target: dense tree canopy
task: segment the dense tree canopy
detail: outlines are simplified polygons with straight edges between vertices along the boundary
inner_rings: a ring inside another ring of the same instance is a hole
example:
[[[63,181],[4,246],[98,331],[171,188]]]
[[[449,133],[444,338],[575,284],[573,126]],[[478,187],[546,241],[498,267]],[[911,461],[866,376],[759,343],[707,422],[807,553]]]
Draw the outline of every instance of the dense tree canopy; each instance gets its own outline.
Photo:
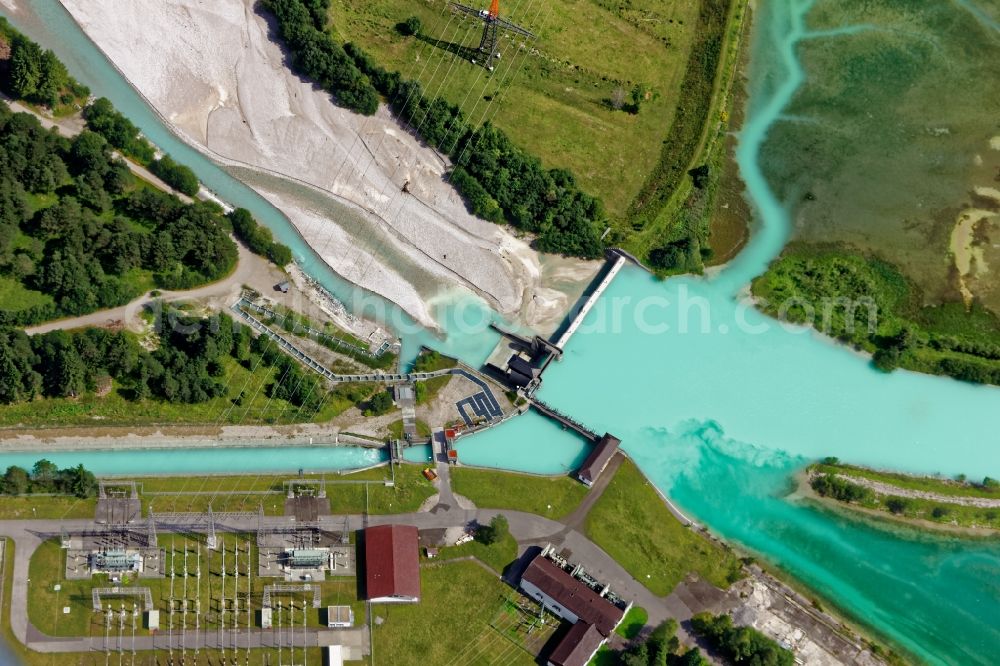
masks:
[[[201,202],[189,205],[161,192],[136,186],[126,164],[111,155],[111,146],[101,134],[86,130],[70,140],[42,128],[34,116],[12,112],[0,103],[0,275],[51,298],[51,303],[9,311],[6,303],[0,304],[0,324],[28,324],[56,316],[77,315],[126,303],[144,290],[135,271],[148,271],[157,285],[169,289],[189,288],[222,277],[232,269],[237,251],[227,232],[229,225],[215,205]]]
[[[155,150],[152,145],[142,137],[137,127],[127,118],[115,109],[107,98],[102,97],[96,100],[83,111],[89,129],[101,135],[113,146],[126,155],[145,165],[153,162]]]
[[[285,245],[275,242],[269,229],[260,225],[245,208],[238,208],[227,215],[236,236],[245,243],[250,250],[256,254],[266,257],[279,267],[284,266],[292,262],[293,257],[290,249]]]
[[[341,46],[322,31],[325,20],[327,3],[322,0],[264,0],[264,6],[274,14],[278,21],[283,39],[294,56],[293,65],[298,72],[311,79],[333,95],[343,106],[365,115],[373,115],[378,108],[378,96],[368,79],[357,67]]]
[[[701,654],[697,647],[684,651],[680,651],[680,643],[676,636],[677,625],[675,620],[670,619],[656,627],[649,635],[646,640],[635,642],[625,650],[615,653],[616,661],[621,666],[707,666],[708,662]]]
[[[9,59],[0,65],[0,88],[13,98],[36,104],[52,107],[85,99],[89,94],[89,90],[70,77],[64,65],[51,50],[44,50],[37,44],[15,30],[5,18],[0,17],[0,44],[4,44],[9,50]]]
[[[199,182],[197,177],[189,167],[175,162],[168,154],[149,163],[149,170],[177,191],[189,196],[195,196],[199,190]]]

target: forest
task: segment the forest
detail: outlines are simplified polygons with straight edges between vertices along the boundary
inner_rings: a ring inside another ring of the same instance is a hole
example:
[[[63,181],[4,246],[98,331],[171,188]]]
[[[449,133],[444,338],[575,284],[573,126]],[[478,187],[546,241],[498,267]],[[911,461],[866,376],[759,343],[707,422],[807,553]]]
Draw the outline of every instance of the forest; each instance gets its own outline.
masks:
[[[429,145],[450,156],[455,167],[450,180],[466,200],[470,212],[493,222],[504,221],[537,237],[535,246],[542,251],[587,258],[599,258],[603,248],[600,237],[605,217],[600,201],[581,191],[570,171],[544,168],[540,160],[514,145],[506,134],[488,122],[474,129],[456,106],[439,97],[428,98],[418,82],[404,80],[399,73],[385,70],[353,43],[340,45],[324,30],[329,0],[265,0],[264,5],[277,18],[285,44],[293,53],[296,70],[318,83],[346,107],[369,116],[377,109],[378,94],[382,95],[398,118],[412,128]]]
[[[247,347],[244,330],[234,328],[232,320],[225,315],[202,319],[167,310],[158,320],[159,345],[153,352],[143,348],[132,334],[91,328],[70,332],[59,330],[28,337],[22,330],[0,328],[0,404],[29,401],[39,398],[58,398],[78,396],[86,392],[106,393],[116,386],[120,394],[133,401],[153,397],[173,402],[197,403],[222,394],[224,388],[220,379],[225,371],[221,359]]]
[[[293,258],[291,251],[287,246],[274,241],[272,233],[269,229],[258,224],[249,212],[242,208],[237,208],[226,216],[229,221],[236,236],[247,245],[250,251],[267,258],[278,267],[282,267],[292,262]]]
[[[19,299],[2,304],[0,323],[24,325],[61,316],[71,316],[125,304],[150,288],[183,289],[219,279],[233,269],[237,255],[235,245],[228,236],[228,224],[216,205],[207,203],[186,204],[136,181],[123,161],[113,156],[103,136],[86,130],[70,140],[44,129],[30,114],[12,113],[6,105],[0,105],[0,204],[0,278],[21,288],[29,306],[18,309]]]
[[[212,202],[186,203],[134,177],[116,151],[146,165],[178,190],[195,194],[199,184],[192,171],[164,156],[157,160],[155,149],[107,99],[99,98],[82,111],[88,128],[71,139],[45,129],[32,114],[14,112],[0,102],[0,404],[26,403],[40,398],[73,398],[86,394],[104,395],[112,391],[129,401],[157,400],[183,404],[201,403],[225,394],[227,366],[234,360],[251,369],[263,363],[280,369],[280,379],[267,391],[300,407],[315,408],[323,391],[286,357],[262,342],[251,343],[251,332],[224,315],[201,317],[153,303],[151,336],[141,342],[133,333],[94,328],[29,335],[15,328],[62,316],[73,316],[127,303],[151,288],[186,289],[225,277],[235,266],[238,251],[229,236],[231,230],[254,251],[281,265],[291,262],[291,252],[241,208],[226,215]],[[76,94],[89,94],[58,65],[60,101],[32,93],[19,82],[16,55],[21,48],[32,57],[52,58],[0,19],[0,88],[29,103],[82,105]],[[44,484],[33,473],[11,469],[7,488],[66,489]],[[87,480],[74,470],[56,475],[45,467],[46,479],[59,477],[75,488]]]
[[[72,78],[64,65],[51,50],[45,49],[16,31],[4,17],[0,17],[0,88],[12,98],[53,108],[70,105],[86,99],[90,90]]]
[[[175,162],[168,154],[157,158],[155,149],[141,134],[138,128],[127,118],[115,109],[109,100],[103,97],[97,99],[83,110],[83,116],[87,122],[88,129],[102,136],[114,148],[135,161],[144,166],[175,190],[188,196],[196,196],[200,186],[197,177],[189,167]]]

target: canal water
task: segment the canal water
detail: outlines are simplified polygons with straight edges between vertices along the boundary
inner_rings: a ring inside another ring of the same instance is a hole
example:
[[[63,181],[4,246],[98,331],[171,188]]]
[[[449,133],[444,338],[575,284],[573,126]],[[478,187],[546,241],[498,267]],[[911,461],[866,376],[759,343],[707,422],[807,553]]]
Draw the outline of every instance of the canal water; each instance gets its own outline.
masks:
[[[816,456],[835,455],[849,461],[916,471],[1000,476],[999,390],[902,372],[884,375],[871,370],[868,361],[803,329],[786,328],[757,313],[741,296],[746,285],[781,250],[791,225],[787,210],[773,195],[758,163],[759,147],[805,77],[795,52],[810,2],[782,0],[760,6],[753,35],[749,107],[737,157],[759,220],[748,248],[717,276],[656,281],[635,269],[623,271],[570,342],[563,361],[550,367],[540,397],[598,431],[612,431],[652,481],[699,521],[788,571],[858,620],[925,662],[948,664],[989,664],[1000,652],[1000,548],[995,541],[963,540],[848,520],[789,497],[791,476]],[[133,118],[154,141],[194,168],[206,184],[230,202],[250,208],[301,260],[306,270],[350,303],[352,289],[314,258],[281,215],[252,192],[172,136],[54,2],[27,3],[45,20],[26,22],[27,32],[56,51],[82,80]],[[585,452],[584,443],[532,413],[459,443],[460,458],[469,463],[554,474],[574,467]],[[493,344],[454,333],[444,345],[475,364]],[[195,469],[203,471],[213,456],[226,460],[230,472],[269,452],[257,448],[238,457],[210,450]],[[130,451],[113,454],[122,472],[143,470],[140,454]],[[445,330],[458,331],[456,309],[452,303],[439,311]],[[408,338],[407,345],[434,339],[422,333]],[[481,316],[475,303],[460,316]]]
[[[268,472],[287,473],[355,469],[371,466],[388,460],[386,450],[347,446],[330,447],[287,447],[156,449],[0,453],[0,470],[14,464],[29,470],[42,457],[62,468],[73,467],[80,464],[97,475],[152,475],[245,474]]]

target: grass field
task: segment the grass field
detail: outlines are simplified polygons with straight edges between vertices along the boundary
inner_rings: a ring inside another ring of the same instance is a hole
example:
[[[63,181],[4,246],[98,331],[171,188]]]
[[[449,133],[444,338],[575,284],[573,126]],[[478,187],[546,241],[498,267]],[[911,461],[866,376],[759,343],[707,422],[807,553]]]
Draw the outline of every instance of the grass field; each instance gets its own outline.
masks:
[[[287,490],[284,483],[294,475],[247,474],[240,476],[213,476],[195,477],[181,476],[136,478],[144,516],[152,505],[156,513],[175,512],[205,512],[211,503],[214,512],[256,512],[261,505],[267,515],[282,515]],[[363,513],[366,506],[366,485],[369,512],[375,514],[413,512],[437,490],[421,475],[421,467],[414,465],[396,466],[394,486],[385,485],[392,477],[388,467],[384,466],[349,474],[340,475],[333,473],[326,475],[328,496],[332,513]],[[23,496],[0,495],[0,519],[52,519],[93,518],[97,500],[62,496],[27,495]],[[300,478],[319,480],[321,475],[307,474]]]
[[[657,595],[668,595],[688,573],[695,573],[713,585],[725,588],[739,576],[740,562],[732,552],[682,525],[668,510],[660,497],[631,461],[625,460],[586,518],[586,535],[606,551],[634,577]]]
[[[491,623],[502,610],[511,591],[499,579],[472,562],[454,562],[421,568],[421,599],[419,604],[378,605],[373,608],[373,615],[383,619],[382,624],[373,627],[373,655],[376,661],[397,666],[435,664],[458,666],[477,664],[531,665],[535,663],[533,657],[516,643],[492,627]]]
[[[632,606],[614,632],[627,639],[632,641],[641,631],[648,621],[648,613],[644,608],[637,606]]]
[[[505,568],[517,558],[517,544],[513,537],[508,533],[501,539],[490,545],[485,545],[475,540],[459,546],[451,546],[440,548],[439,558],[446,559],[467,556],[473,556],[491,568],[499,575],[503,574]]]
[[[511,0],[501,4],[501,15],[533,31],[539,38],[521,49],[520,42],[505,36],[499,41],[502,58],[492,74],[454,53],[479,44],[480,23],[450,14],[446,0],[338,0],[331,8],[331,24],[338,39],[359,44],[386,68],[400,71],[404,77],[419,80],[430,95],[440,95],[460,106],[475,126],[490,119],[520,146],[539,156],[547,167],[570,168],[585,191],[600,197],[612,218],[623,218],[632,200],[659,159],[662,144],[674,115],[697,20],[699,3],[676,0],[637,0],[624,4],[601,0],[553,0],[544,4]],[[642,83],[650,92],[637,114],[614,109],[610,102],[619,87],[627,97],[634,85]],[[420,18],[423,26],[419,37],[402,37],[394,26],[412,15]]]
[[[52,298],[44,293],[28,289],[15,280],[5,276],[0,276],[0,310],[11,312],[16,312],[52,303]]]
[[[402,439],[404,428],[402,418],[389,424],[387,427],[390,436],[396,439]],[[416,418],[415,424],[418,437],[430,437],[432,433],[430,426],[425,422]]]
[[[93,518],[96,507],[96,499],[82,499],[66,496],[12,496],[2,495],[0,499],[0,519],[4,520],[19,519],[56,519]]]
[[[185,477],[173,477],[158,479],[141,479],[141,495],[145,506],[152,502],[157,512],[184,511],[205,511],[210,501],[214,511],[255,511],[262,504],[267,515],[280,515],[283,511],[286,490],[283,483],[294,475],[247,475],[236,477],[209,477],[191,480]],[[328,474],[326,489],[332,514],[360,514],[366,510],[366,494],[368,512],[374,514],[401,513],[416,511],[426,498],[436,493],[435,487],[422,476],[421,467],[414,465],[396,465],[395,470],[395,484],[390,486],[385,483],[393,478],[387,466],[342,475]],[[177,495],[153,495],[148,492],[148,491],[182,493]],[[310,480],[317,480],[320,476],[314,474],[303,477]],[[195,494],[205,491],[215,492],[215,495]],[[265,490],[272,494],[259,494]],[[5,500],[0,500],[1,507]]]
[[[533,513],[554,519],[565,517],[577,507],[587,492],[587,487],[567,476],[549,477],[457,467],[452,470],[452,487],[454,492],[470,499],[480,508],[512,509]]]

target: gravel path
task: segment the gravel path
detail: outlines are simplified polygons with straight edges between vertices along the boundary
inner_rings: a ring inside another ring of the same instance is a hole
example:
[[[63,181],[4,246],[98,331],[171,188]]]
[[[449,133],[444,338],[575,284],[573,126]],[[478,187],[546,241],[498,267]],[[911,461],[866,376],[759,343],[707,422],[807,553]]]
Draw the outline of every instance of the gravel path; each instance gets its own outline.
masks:
[[[986,498],[954,496],[903,488],[890,484],[881,482],[866,478],[842,474],[836,474],[837,478],[862,486],[882,495],[889,495],[909,498],[922,499],[944,503],[983,508],[1000,508],[1000,498]]]

